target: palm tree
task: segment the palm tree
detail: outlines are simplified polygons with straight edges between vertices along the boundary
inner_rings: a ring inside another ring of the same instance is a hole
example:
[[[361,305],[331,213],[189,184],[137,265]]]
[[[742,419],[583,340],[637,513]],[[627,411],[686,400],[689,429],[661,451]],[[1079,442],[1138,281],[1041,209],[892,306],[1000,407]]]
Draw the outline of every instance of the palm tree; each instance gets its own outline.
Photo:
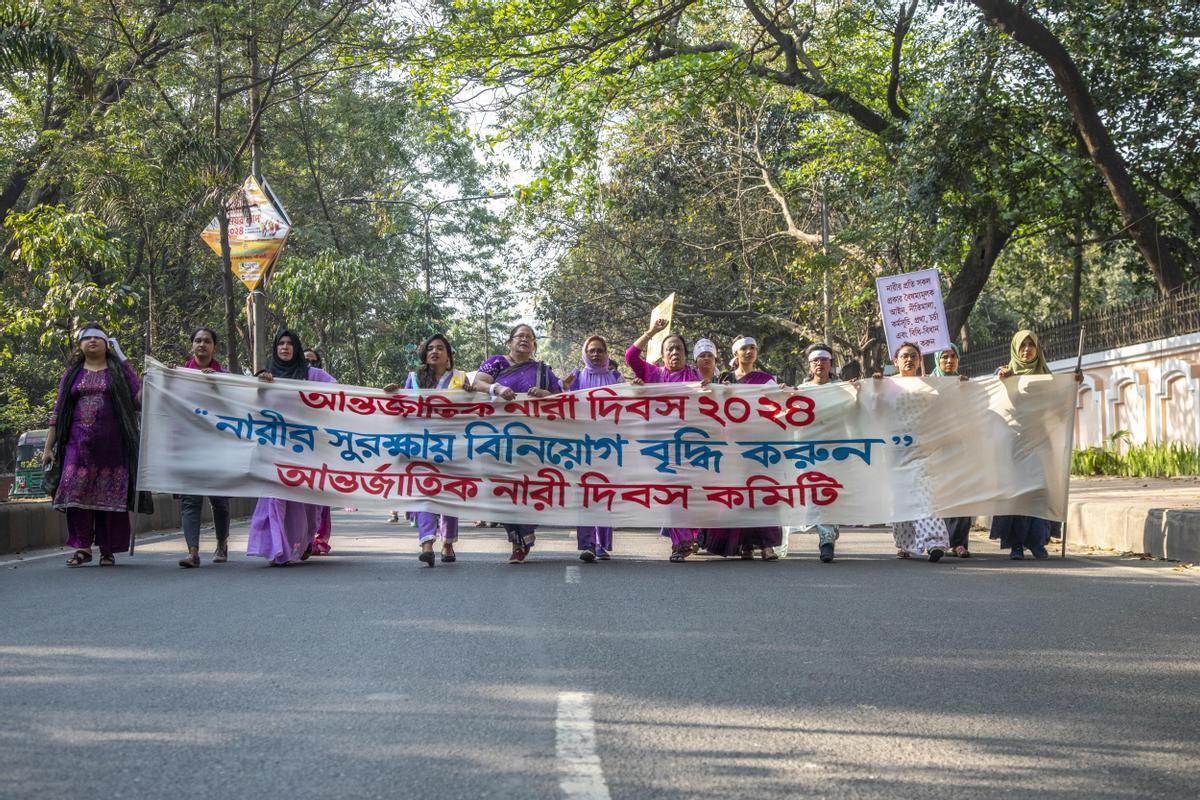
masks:
[[[43,69],[72,81],[82,81],[83,69],[73,46],[47,25],[41,11],[15,0],[0,3],[0,68],[10,71],[31,71]]]

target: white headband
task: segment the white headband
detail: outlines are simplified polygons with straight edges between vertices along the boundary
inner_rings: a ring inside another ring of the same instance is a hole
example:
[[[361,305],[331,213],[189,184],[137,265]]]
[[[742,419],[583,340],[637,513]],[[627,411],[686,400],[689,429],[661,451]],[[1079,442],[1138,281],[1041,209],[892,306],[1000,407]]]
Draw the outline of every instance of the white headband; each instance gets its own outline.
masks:
[[[742,347],[749,345],[757,346],[756,340],[752,337],[742,337],[734,342],[732,346],[732,351],[735,355]]]
[[[77,342],[81,342],[84,338],[93,337],[99,338],[107,341],[109,337],[101,330],[97,328],[85,328],[80,330],[77,336]]]
[[[820,359],[822,358],[832,360],[832,356],[830,352],[826,350],[814,350],[809,354],[808,359],[810,362],[815,359]]]
[[[710,340],[706,338],[702,338],[695,343],[693,354],[693,360],[698,359],[701,354],[708,353],[715,355],[717,354],[717,349],[714,343]]]

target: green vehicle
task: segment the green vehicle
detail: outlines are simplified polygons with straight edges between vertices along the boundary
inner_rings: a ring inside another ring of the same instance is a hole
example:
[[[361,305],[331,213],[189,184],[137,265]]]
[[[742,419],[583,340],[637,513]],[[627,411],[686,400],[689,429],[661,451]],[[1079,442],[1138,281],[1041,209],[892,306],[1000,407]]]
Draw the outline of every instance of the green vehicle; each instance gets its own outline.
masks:
[[[48,431],[44,429],[24,432],[18,439],[13,487],[10,493],[10,498],[27,498],[44,496],[43,485],[43,472],[41,456],[46,442]]]

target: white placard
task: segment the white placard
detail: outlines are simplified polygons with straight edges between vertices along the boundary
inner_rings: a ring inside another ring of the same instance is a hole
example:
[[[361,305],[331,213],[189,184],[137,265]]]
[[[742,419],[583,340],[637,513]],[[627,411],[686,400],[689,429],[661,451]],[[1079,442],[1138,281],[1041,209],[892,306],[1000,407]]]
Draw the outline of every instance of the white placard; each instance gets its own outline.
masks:
[[[889,358],[895,355],[896,350],[904,341],[916,344],[923,354],[931,355],[938,350],[949,349],[950,343],[938,271],[933,268],[910,273],[877,278],[876,282],[883,324],[887,339]]]

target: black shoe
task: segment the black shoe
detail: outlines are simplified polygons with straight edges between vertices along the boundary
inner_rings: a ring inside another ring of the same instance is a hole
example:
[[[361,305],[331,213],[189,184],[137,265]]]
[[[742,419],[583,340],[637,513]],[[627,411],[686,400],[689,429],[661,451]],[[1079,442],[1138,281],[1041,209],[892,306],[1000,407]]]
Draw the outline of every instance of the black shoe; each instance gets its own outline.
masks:
[[[585,550],[580,552],[579,558],[586,563],[591,563],[595,561],[596,557],[595,553],[591,550]]]
[[[1009,560],[1024,560],[1024,553],[1022,548],[1014,548],[1010,550]]]
[[[821,544],[819,548],[820,554],[820,561],[823,563],[831,563],[834,559],[834,546],[831,542],[825,544]]]
[[[419,560],[432,568],[435,564],[435,556],[431,549],[428,551],[422,551],[419,555]]]
[[[939,548],[934,548],[928,551],[928,559],[932,564],[940,561],[944,554],[943,550]]]
[[[306,561],[311,557],[313,553],[311,543],[300,557],[300,561]]]
[[[1044,546],[1032,546],[1030,551],[1035,559],[1040,560],[1044,560],[1049,558],[1049,554],[1047,550]]]

